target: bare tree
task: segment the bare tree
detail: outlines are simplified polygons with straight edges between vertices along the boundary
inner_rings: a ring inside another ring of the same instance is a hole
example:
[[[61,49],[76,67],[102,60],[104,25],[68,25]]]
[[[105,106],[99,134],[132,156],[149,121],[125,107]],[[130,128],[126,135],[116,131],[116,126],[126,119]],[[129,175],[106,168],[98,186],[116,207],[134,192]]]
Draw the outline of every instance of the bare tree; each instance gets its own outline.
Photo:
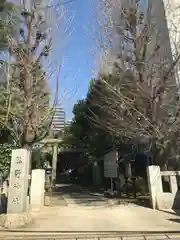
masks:
[[[53,2],[53,6],[50,1],[41,1],[35,0],[31,1],[25,0],[18,5],[19,13],[18,15],[20,24],[18,31],[15,37],[7,36],[9,51],[9,58],[7,63],[8,67],[8,80],[0,88],[1,95],[0,100],[1,107],[0,116],[0,124],[8,129],[16,143],[20,147],[30,147],[35,143],[37,143],[47,136],[49,132],[54,112],[54,108],[59,102],[59,74],[60,64],[54,73],[55,66],[50,66],[51,54],[53,50],[53,37],[57,34],[56,30],[60,31],[61,26],[67,12],[64,6],[64,1]],[[52,73],[57,74],[56,87],[56,92],[53,100],[50,88],[50,79]]]
[[[143,138],[147,140],[149,148],[154,154],[156,163],[162,166],[167,166],[167,161],[169,157],[177,157],[179,139],[180,115],[180,102],[177,84],[177,71],[179,64],[180,53],[178,48],[171,50],[169,34],[162,1],[157,0],[156,4],[149,0],[146,9],[142,9],[141,1],[131,1],[99,0],[104,3],[106,24],[102,24],[101,28],[103,32],[110,32],[104,36],[114,36],[115,40],[111,41],[103,41],[111,43],[108,46],[109,49],[106,63],[102,65],[101,72],[98,81],[91,94],[91,103],[101,108],[101,116],[93,116],[92,120],[97,126],[105,128],[112,133],[116,135],[125,136],[131,139]],[[173,46],[178,46],[180,40],[178,36]],[[178,23],[173,27],[178,29]],[[97,88],[98,82],[100,87]]]

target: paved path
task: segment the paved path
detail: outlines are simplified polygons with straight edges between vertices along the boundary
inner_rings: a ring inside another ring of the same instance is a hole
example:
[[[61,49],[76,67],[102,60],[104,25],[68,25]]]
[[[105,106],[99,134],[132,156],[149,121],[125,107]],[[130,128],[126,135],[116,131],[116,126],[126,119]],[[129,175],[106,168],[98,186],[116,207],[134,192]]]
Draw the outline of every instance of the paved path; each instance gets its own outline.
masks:
[[[130,206],[123,206],[103,208],[93,207],[71,207],[57,207],[47,208],[40,214],[36,217],[36,221],[30,226],[25,229],[43,231],[45,230],[50,231],[106,231],[170,231],[179,231],[180,227],[180,217],[175,215],[171,213],[166,213],[153,210],[145,208]]]
[[[77,207],[78,206],[104,206],[108,204],[109,203],[108,199],[103,196],[103,195],[96,193],[90,193],[89,191],[85,190],[79,186],[78,185],[68,184],[57,184],[56,190],[56,194],[53,194],[52,201],[52,205],[55,206],[55,205],[73,206]]]
[[[60,196],[66,204],[58,206],[46,207],[41,213],[37,215],[36,220],[32,225],[26,228],[27,230],[50,231],[123,231],[180,231],[180,216],[173,212],[162,212],[134,205],[118,205],[111,203],[99,195],[91,194],[83,190],[76,186],[68,185],[64,185],[59,188]]]
[[[8,233],[0,232],[0,240],[15,240],[13,239],[20,240],[36,240],[40,239],[47,240],[77,240],[169,240],[167,239],[172,240],[174,239],[179,240],[180,238],[180,234],[178,233],[153,233],[155,234],[149,233],[135,233],[111,232],[97,233],[99,232],[93,233],[63,233],[42,233],[44,232],[38,233],[26,232],[12,233]]]

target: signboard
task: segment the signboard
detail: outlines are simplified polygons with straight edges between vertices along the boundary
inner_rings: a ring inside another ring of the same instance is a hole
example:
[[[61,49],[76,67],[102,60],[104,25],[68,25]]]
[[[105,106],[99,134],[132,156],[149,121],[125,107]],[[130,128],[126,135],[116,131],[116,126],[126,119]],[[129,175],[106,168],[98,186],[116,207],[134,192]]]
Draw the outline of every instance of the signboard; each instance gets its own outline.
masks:
[[[117,176],[118,160],[118,152],[114,150],[115,151],[112,151],[108,153],[104,156],[104,176],[108,178],[116,178]]]

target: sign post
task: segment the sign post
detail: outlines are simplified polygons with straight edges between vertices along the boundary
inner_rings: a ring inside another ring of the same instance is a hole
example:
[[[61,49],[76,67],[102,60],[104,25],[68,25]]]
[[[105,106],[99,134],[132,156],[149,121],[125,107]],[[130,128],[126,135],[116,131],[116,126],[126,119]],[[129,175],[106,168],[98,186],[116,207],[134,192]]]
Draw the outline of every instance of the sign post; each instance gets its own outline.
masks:
[[[113,178],[117,178],[118,161],[118,153],[115,149],[114,151],[112,151],[108,153],[104,156],[104,175],[106,178],[110,178],[111,184],[111,192],[113,192]]]

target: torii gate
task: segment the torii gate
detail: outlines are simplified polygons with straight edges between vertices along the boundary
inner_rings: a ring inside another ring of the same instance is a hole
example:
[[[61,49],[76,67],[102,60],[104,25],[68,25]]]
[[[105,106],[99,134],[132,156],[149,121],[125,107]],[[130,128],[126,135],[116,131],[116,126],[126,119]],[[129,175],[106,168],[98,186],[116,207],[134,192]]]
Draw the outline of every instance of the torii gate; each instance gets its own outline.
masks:
[[[49,144],[53,145],[53,150],[52,165],[52,182],[54,183],[56,180],[56,174],[57,162],[58,150],[58,146],[61,142],[62,143],[63,140],[62,139],[48,138],[50,139],[46,138],[48,139],[44,139],[40,142],[44,144]]]
[[[52,182],[54,183],[56,180],[56,175],[57,163],[58,149],[58,145],[62,143],[63,141],[62,139],[48,138],[44,139],[40,142],[44,144],[49,144],[53,145],[53,150],[52,165]],[[80,151],[84,151],[87,149],[83,148],[85,149],[76,149],[78,152],[78,150]],[[64,150],[64,148],[60,148],[63,150]],[[71,150],[72,152],[72,149],[68,149]],[[74,149],[73,150],[74,152]]]

